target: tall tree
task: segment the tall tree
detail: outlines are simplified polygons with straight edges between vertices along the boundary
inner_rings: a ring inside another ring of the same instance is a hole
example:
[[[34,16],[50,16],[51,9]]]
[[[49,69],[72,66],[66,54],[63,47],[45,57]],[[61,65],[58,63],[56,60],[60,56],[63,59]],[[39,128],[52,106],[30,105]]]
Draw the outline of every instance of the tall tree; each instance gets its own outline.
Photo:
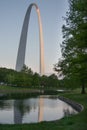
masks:
[[[63,41],[61,46],[62,50],[62,58],[55,66],[55,70],[59,72],[59,74],[64,76],[68,78],[73,77],[79,77],[79,80],[81,84],[82,88],[82,93],[85,93],[85,86],[87,83],[87,0],[69,0],[69,10],[66,14],[66,18],[64,18],[66,22],[66,25],[63,25],[62,29],[63,35],[64,40]]]

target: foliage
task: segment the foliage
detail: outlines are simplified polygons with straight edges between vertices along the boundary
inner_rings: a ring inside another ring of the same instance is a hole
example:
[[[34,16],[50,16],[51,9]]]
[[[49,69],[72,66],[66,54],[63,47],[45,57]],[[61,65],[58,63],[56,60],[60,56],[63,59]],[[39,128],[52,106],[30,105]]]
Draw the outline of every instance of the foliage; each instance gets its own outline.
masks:
[[[27,65],[26,67],[25,63],[21,71],[21,72],[29,74],[29,75],[33,75],[33,72],[30,67],[29,69]]]
[[[70,79],[74,78],[78,79],[82,87],[82,93],[85,93],[85,87],[87,84],[87,9],[86,4],[87,6],[87,0],[69,0],[69,10],[66,14],[66,18],[64,18],[66,22],[66,25],[63,25],[62,29],[63,35],[64,40],[63,41],[61,46],[62,50],[62,58],[55,66],[55,70],[58,71],[58,72],[61,77],[62,74],[65,78]]]
[[[36,87],[41,88],[39,87],[43,88],[42,87],[46,88],[46,87],[50,88],[50,87],[54,88],[58,88],[59,86],[59,81],[56,75],[54,74],[53,74],[49,76],[44,76],[46,75],[41,76],[37,73],[33,73],[33,71],[29,68],[26,66],[24,66],[21,72],[17,72],[17,71],[11,69],[1,68],[0,69],[0,83],[1,85],[5,85],[17,87],[23,87],[34,88],[38,88]]]

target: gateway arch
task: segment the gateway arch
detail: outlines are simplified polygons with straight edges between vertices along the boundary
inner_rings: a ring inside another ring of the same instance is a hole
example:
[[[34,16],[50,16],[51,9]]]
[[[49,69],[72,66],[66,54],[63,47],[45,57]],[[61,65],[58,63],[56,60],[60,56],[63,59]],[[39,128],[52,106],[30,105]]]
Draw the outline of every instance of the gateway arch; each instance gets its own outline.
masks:
[[[40,15],[40,11],[38,7],[35,3],[32,3],[28,8],[25,16],[23,25],[21,34],[20,41],[19,45],[17,58],[16,65],[16,71],[21,71],[21,69],[22,69],[25,62],[25,58],[26,48],[27,38],[28,28],[30,17],[31,10],[33,6],[37,9],[36,10],[38,17],[39,29],[39,33],[40,47],[40,74],[43,75],[44,73],[44,46],[43,37],[42,24]]]

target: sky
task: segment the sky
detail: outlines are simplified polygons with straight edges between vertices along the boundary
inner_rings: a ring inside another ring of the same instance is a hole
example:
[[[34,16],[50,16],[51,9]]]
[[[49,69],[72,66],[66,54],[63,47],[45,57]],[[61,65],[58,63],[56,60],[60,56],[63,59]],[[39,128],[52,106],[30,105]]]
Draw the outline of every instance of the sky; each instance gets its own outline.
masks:
[[[66,12],[68,9],[68,0],[0,0],[0,67],[3,67],[15,69],[17,55],[20,37],[23,23],[24,19],[27,9],[31,3],[36,3],[38,6],[40,10],[41,17],[43,30],[44,44],[44,50],[45,70],[45,74],[49,74],[54,73],[53,66],[54,68],[54,64],[58,62],[58,60],[61,56],[61,50],[60,45],[62,42],[63,41],[62,36],[62,25],[66,23],[65,22],[62,17],[65,16],[66,16]],[[39,62],[40,64],[39,57],[39,32],[38,19],[35,7],[33,7],[31,13],[29,24],[27,41],[26,54],[25,60],[25,64],[35,72],[38,72],[39,74]]]

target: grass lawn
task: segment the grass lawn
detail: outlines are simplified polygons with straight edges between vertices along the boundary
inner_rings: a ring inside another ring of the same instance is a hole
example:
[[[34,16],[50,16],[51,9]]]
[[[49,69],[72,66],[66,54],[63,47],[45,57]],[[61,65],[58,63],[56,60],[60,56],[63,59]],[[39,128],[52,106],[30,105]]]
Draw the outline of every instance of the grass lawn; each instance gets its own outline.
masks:
[[[20,94],[24,93],[22,94],[26,93],[24,94],[29,93],[36,93],[37,92],[38,94],[39,90],[40,89],[33,89],[29,88],[25,87],[27,88],[22,87],[18,87],[4,86],[0,86],[0,93],[5,94],[15,94],[20,93]]]
[[[87,94],[83,94],[77,93],[73,92],[75,93],[70,93],[60,94],[63,95],[65,97],[69,98],[83,105],[84,106],[84,110],[81,112],[79,114],[68,117],[66,117],[58,121],[46,122],[37,123],[31,124],[15,125],[0,125],[0,130],[87,130]]]

